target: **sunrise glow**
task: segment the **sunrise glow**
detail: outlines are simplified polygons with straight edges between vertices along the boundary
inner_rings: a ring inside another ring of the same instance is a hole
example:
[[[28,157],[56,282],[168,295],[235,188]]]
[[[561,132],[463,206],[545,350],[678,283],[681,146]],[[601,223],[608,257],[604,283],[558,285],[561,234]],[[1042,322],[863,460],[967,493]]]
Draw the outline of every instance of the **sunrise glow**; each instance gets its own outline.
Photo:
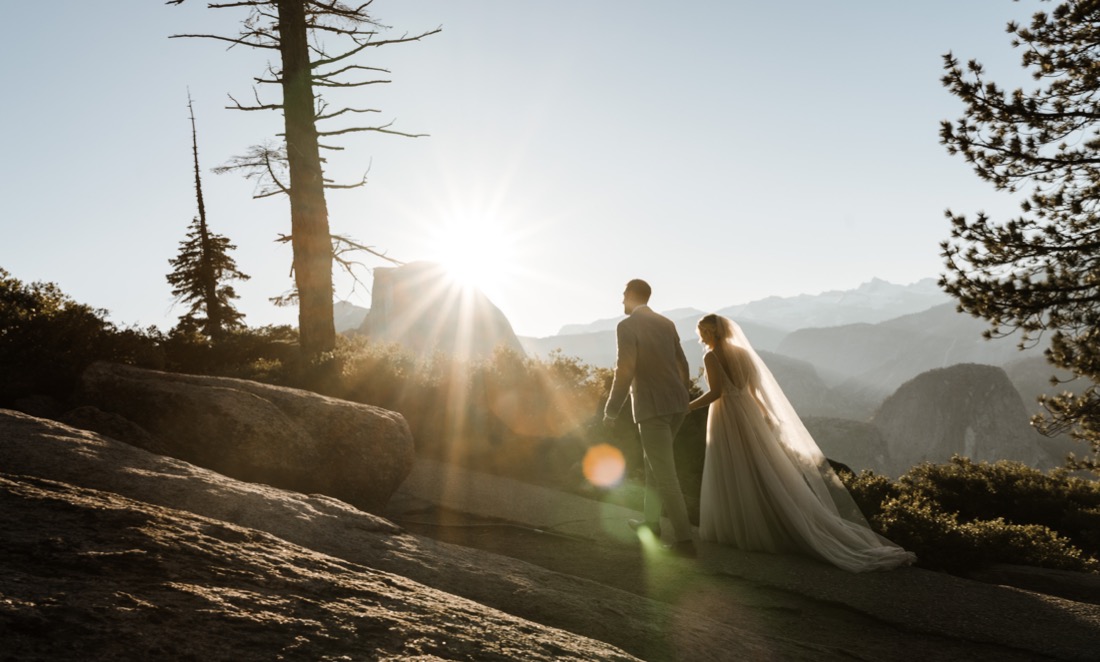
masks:
[[[479,289],[490,295],[501,287],[506,279],[516,271],[513,254],[515,249],[513,236],[502,222],[486,215],[469,214],[448,219],[439,231],[433,251],[437,261],[443,265],[454,280],[461,285]]]

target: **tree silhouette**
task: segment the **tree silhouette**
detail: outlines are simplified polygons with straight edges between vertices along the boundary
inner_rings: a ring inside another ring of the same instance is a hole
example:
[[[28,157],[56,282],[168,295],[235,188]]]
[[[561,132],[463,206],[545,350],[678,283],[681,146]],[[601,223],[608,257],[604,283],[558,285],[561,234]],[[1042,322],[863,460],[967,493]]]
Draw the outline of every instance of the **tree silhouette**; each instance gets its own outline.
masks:
[[[1063,394],[1042,398],[1050,417],[1037,417],[1036,424],[1048,434],[1069,429],[1076,438],[1090,441],[1094,453],[1100,452],[1100,299],[1100,61],[1100,1],[1064,1],[1048,13],[1035,13],[1029,27],[1008,23],[1013,46],[1023,50],[1021,66],[1039,83],[1033,91],[1003,89],[987,79],[983,66],[972,59],[964,68],[950,52],[944,56],[944,86],[965,104],[964,115],[954,123],[942,121],[940,136],[949,153],[963,156],[979,176],[999,190],[1014,192],[1030,186],[1030,194],[1021,204],[1023,215],[998,224],[981,212],[973,221],[947,210],[952,226],[950,239],[942,243],[947,272],[940,281],[945,290],[958,299],[959,309],[989,320],[988,338],[1021,331],[1021,345],[1038,341],[1044,332],[1050,332],[1049,362],[1092,382],[1080,395]]]
[[[393,130],[392,124],[339,127],[320,131],[318,123],[379,111],[369,108],[345,107],[331,110],[317,89],[349,90],[390,81],[375,77],[389,71],[354,63],[354,58],[368,48],[420,40],[440,29],[394,39],[377,38],[383,27],[366,12],[371,2],[351,6],[335,0],[247,0],[238,2],[208,3],[209,9],[246,8],[248,12],[236,37],[202,34],[172,35],[176,37],[200,37],[279,52],[281,68],[269,67],[265,76],[256,79],[256,83],[278,85],[282,92],[282,103],[263,103],[257,93],[254,105],[244,105],[233,99],[233,108],[246,111],[280,110],[284,118],[283,145],[257,147],[231,167],[249,168],[266,178],[270,188],[258,194],[284,193],[290,198],[291,234],[283,236],[292,244],[296,296],[299,303],[299,329],[302,354],[313,359],[335,348],[332,270],[335,250],[332,242],[346,239],[331,235],[324,189],[361,187],[367,179],[342,185],[324,178],[322,150],[340,150],[339,146],[322,144],[320,140],[362,132],[373,132],[415,137],[419,135]],[[281,178],[279,163],[286,163],[286,179]],[[168,4],[181,4],[185,0],[167,0]]]
[[[236,310],[230,300],[238,298],[232,286],[225,283],[230,280],[246,280],[250,278],[239,270],[229,252],[236,248],[228,239],[210,231],[207,221],[202,189],[197,146],[197,134],[192,101],[189,94],[188,103],[192,132],[195,185],[198,213],[190,225],[186,240],[180,243],[178,257],[168,260],[174,270],[166,276],[176,301],[190,304],[188,311],[179,318],[182,329],[200,328],[205,335],[215,341],[222,339],[226,331],[242,326],[243,314]]]

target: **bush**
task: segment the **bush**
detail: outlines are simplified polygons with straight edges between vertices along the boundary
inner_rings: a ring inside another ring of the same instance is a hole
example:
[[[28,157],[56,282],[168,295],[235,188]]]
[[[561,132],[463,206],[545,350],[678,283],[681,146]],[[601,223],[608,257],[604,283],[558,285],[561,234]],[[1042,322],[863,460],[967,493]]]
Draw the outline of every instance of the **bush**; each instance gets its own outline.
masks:
[[[166,370],[177,372],[235,377],[285,384],[301,380],[297,330],[285,325],[253,328],[244,327],[225,331],[216,343],[196,330],[177,327],[160,340]]]
[[[856,475],[844,471],[838,474],[845,483],[855,502],[866,518],[871,521],[878,517],[887,503],[901,496],[901,489],[886,476],[878,475],[869,470],[865,470]]]
[[[60,401],[65,401],[75,388],[79,376],[88,365],[96,361],[107,361],[180,372],[253,378],[278,383],[301,381],[296,331],[287,325],[230,331],[216,345],[203,335],[178,328],[165,335],[156,328],[120,328],[107,319],[107,311],[77,303],[52,283],[22,283],[0,267],[0,405],[10,405],[20,398],[35,395],[48,395]]]
[[[402,413],[409,424],[420,455],[573,490],[579,485],[580,461],[587,447],[603,432],[597,420],[609,380],[605,372],[555,352],[545,361],[527,358],[502,348],[486,361],[462,362],[440,354],[425,358],[418,357],[393,344],[374,343],[360,337],[341,341],[336,354],[341,370],[332,394],[349,400],[376,405]]]
[[[919,566],[961,573],[992,563],[1007,563],[1079,571],[1100,572],[1100,547],[1096,546],[1100,521],[1100,484],[1074,477],[1059,469],[1047,474],[1015,462],[977,463],[956,456],[948,465],[921,464],[894,482],[866,471],[857,476],[843,475],[851,492],[874,528],[882,535],[917,554]]]
[[[107,311],[75,302],[52,283],[24,283],[0,267],[0,404],[33,394],[46,394],[62,400],[72,391],[79,375],[87,365],[100,359],[156,367],[162,362],[158,348],[159,332],[155,329],[120,329],[106,319]]]

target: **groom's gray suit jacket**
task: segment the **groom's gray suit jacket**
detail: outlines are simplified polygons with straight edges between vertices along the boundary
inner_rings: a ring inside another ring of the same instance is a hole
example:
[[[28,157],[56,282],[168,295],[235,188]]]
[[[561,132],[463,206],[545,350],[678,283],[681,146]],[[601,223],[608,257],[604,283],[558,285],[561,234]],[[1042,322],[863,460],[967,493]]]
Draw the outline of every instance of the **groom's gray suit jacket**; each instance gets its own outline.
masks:
[[[688,412],[690,372],[675,325],[672,321],[646,306],[640,306],[617,325],[618,358],[610,395],[604,411],[608,415],[615,418],[625,402],[628,392],[631,397],[634,420],[638,422],[659,416]]]

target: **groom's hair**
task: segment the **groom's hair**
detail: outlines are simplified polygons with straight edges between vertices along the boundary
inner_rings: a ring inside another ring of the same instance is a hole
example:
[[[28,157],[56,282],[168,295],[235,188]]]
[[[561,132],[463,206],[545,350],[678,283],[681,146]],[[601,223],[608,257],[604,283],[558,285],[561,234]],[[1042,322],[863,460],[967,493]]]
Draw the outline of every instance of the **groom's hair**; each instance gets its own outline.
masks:
[[[650,286],[646,281],[639,279],[631,279],[626,286],[626,291],[634,294],[644,302],[648,302],[652,294],[652,290]]]

